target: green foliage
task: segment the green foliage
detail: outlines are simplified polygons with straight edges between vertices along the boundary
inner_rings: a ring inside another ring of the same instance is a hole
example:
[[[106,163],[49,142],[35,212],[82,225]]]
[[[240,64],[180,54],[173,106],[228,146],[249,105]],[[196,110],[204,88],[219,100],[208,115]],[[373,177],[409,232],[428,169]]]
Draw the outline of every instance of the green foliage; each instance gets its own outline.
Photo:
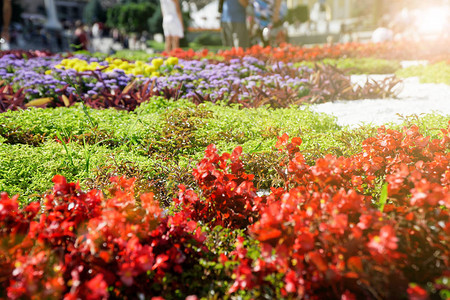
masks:
[[[147,21],[148,28],[150,29],[149,32],[152,33],[161,33],[163,32],[162,23],[162,14],[160,6],[158,5],[157,5],[152,15]],[[158,3],[159,4],[159,0]]]
[[[128,161],[132,161],[140,165],[141,169],[146,170],[151,170],[153,162],[149,159],[118,148],[113,153],[107,147],[90,145],[83,146],[76,143],[67,143],[65,147],[60,143],[49,141],[37,147],[21,144],[12,145],[4,143],[0,144],[0,190],[9,193],[10,195],[21,194],[22,200],[26,202],[33,199],[37,194],[41,194],[48,190],[52,185],[51,180],[54,175],[60,174],[74,181],[78,180],[83,184],[94,173],[91,170],[89,174],[86,173],[86,164],[88,160],[91,166],[98,168],[114,164],[114,162],[121,163]]]
[[[149,28],[148,24],[148,20],[154,15],[157,10],[157,6],[155,4],[148,2],[136,3],[132,3],[120,4],[116,5],[108,9],[107,14],[107,18],[106,25],[112,28],[116,27],[120,29],[124,30],[128,32],[139,32],[148,31],[153,33],[152,28]]]
[[[395,126],[398,128],[404,126],[409,127],[414,124],[418,126],[421,134],[425,136],[429,136],[434,139],[438,138],[441,133],[440,128],[445,128],[449,121],[450,117],[448,114],[447,116],[434,113],[430,114],[426,114],[422,113],[417,115],[417,114],[405,116],[403,115],[399,115],[403,123],[399,126]]]
[[[218,46],[222,45],[222,43],[220,35],[216,33],[209,32],[205,32],[197,36],[193,41],[195,43],[199,45],[204,45],[202,46],[209,45],[207,46],[212,45]]]
[[[260,189],[281,185],[282,175],[279,171],[280,155],[272,150],[277,138],[284,133],[302,138],[301,150],[309,164],[326,154],[349,156],[361,151],[361,141],[376,134],[376,128],[368,126],[350,130],[337,125],[334,117],[313,112],[307,108],[270,109],[263,107],[252,109],[243,109],[238,106],[225,106],[209,103],[196,106],[187,100],[172,101],[159,97],[155,97],[132,112],[111,109],[97,110],[79,105],[49,109],[32,108],[27,110],[9,111],[0,115],[0,190],[13,194],[20,193],[24,201],[33,194],[45,192],[51,185],[51,178],[56,174],[62,174],[70,180],[79,180],[85,186],[103,188],[109,183],[109,177],[123,173],[138,178],[141,192],[152,190],[160,201],[169,204],[170,200],[177,192],[177,186],[182,182],[195,188],[191,172],[196,163],[201,159],[207,145],[214,143],[221,152],[230,152],[238,145],[242,146],[245,154],[243,160],[249,173],[255,174],[254,184]],[[403,117],[405,124],[418,123],[423,133],[436,138],[439,133],[438,128],[444,128],[448,121],[448,117],[437,115]]]
[[[343,70],[347,74],[389,74],[394,73],[402,67],[398,61],[373,58],[344,58],[334,59],[328,58],[318,62],[319,64],[332,65],[338,68]],[[308,61],[304,61],[296,64],[296,66],[303,66],[314,67],[315,62]]]
[[[116,58],[125,59],[133,61],[141,60],[142,61],[148,61],[149,59],[150,58],[155,56],[154,54],[150,54],[145,51],[141,50],[118,50],[112,57]],[[164,44],[161,44],[161,48],[157,49],[151,45],[150,46],[155,50],[160,50],[160,51],[164,50]]]
[[[300,23],[307,22],[309,19],[309,9],[307,5],[299,5],[295,7],[288,9],[287,15],[286,17],[287,21],[291,24],[298,22],[302,22]]]
[[[441,62],[429,65],[425,65],[413,66],[403,69],[399,69],[396,73],[399,77],[411,77],[415,76],[419,77],[421,83],[444,83],[450,86],[450,63],[446,62]]]
[[[106,20],[106,12],[102,5],[101,4],[100,0],[90,0],[86,6],[85,6],[83,14],[84,21],[89,24],[92,24],[96,22],[105,22]]]
[[[152,34],[163,32],[162,23],[162,15],[159,0],[140,0],[130,1],[128,0],[118,4],[108,9],[107,12],[106,25],[112,28],[118,28],[128,32],[141,32],[146,31]],[[186,29],[189,22],[189,14],[183,13],[183,22]]]
[[[163,42],[158,42],[154,40],[149,40],[147,43],[149,47],[150,47],[156,51],[157,51],[161,52],[165,50],[165,43]]]
[[[384,183],[382,186],[381,191],[379,202],[379,208],[381,212],[384,210],[384,207],[386,203],[388,195],[388,183]]]

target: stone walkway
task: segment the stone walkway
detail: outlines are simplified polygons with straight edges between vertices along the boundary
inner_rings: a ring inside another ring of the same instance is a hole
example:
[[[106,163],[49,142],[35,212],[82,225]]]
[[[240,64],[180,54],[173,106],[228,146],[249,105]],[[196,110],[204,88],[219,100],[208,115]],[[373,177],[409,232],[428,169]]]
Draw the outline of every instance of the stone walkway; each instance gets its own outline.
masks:
[[[450,119],[450,85],[442,84],[422,84],[417,77],[412,77],[404,79],[398,98],[378,99],[370,99],[347,101],[343,100],[316,105],[311,107],[315,111],[331,114],[337,117],[338,124],[345,125],[355,128],[363,124],[383,125],[390,122],[401,123],[402,119],[399,115],[405,116],[416,115],[421,115],[431,113],[435,113],[445,115]],[[368,76],[365,75],[352,76],[352,81],[357,82],[364,82]],[[387,75],[371,75],[372,78],[379,79]]]

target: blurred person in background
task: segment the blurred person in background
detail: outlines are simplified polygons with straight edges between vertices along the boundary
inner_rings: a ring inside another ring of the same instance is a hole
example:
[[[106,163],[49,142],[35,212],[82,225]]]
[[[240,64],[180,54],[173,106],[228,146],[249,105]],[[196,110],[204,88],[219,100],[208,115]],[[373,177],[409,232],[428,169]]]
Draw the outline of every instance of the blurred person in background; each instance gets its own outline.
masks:
[[[110,34],[114,42],[117,43],[120,41],[120,32],[118,28],[113,28],[110,30]]]
[[[103,35],[103,23],[97,22],[95,22],[92,27],[92,37],[95,38],[101,38]]]
[[[44,27],[44,26],[40,24],[40,25],[37,26],[38,35],[42,46],[45,48],[43,49],[49,49],[50,43],[49,45],[49,40],[47,31]]]
[[[256,37],[256,39],[265,46],[271,45],[272,46],[278,46],[280,43],[287,42],[287,32],[283,25],[287,14],[287,6],[285,1],[281,0],[253,0],[252,4],[253,10],[253,17],[250,23],[250,27],[252,30],[252,35]]]
[[[78,19],[75,23],[75,27],[74,38],[71,47],[73,51],[86,50],[88,50],[89,44],[89,40],[88,35],[84,28],[84,24],[79,20]]]
[[[141,45],[141,49],[146,49],[147,47],[147,42],[149,39],[149,33],[147,31],[143,31],[141,35],[140,36],[139,40]]]
[[[250,41],[247,28],[246,19],[246,9],[248,5],[248,0],[221,0],[219,3],[219,12],[221,12],[221,24],[222,42],[224,46],[231,47],[235,47],[248,48],[250,45]]]
[[[10,37],[9,28],[11,20],[12,12],[11,0],[3,0],[2,7],[2,16],[3,20],[2,25],[1,39],[0,41],[1,45],[1,50],[9,50]]]
[[[394,32],[390,27],[387,16],[384,17],[383,16],[379,22],[379,25],[373,32],[371,36],[371,42],[375,43],[379,43],[388,41],[392,41],[394,38]]]
[[[310,17],[310,29],[311,31],[313,26],[315,28],[313,29],[317,32],[319,28],[318,28],[320,23],[325,23],[325,32],[328,33],[329,31],[330,22],[331,18],[331,10],[330,6],[326,3],[326,0],[318,0],[313,6],[311,10]]]
[[[128,33],[124,30],[120,33],[120,40],[123,48],[125,49],[129,49],[129,37]]]
[[[178,0],[160,0],[162,16],[163,18],[163,28],[165,40],[165,50],[170,51],[179,48],[179,40],[184,37],[184,31],[183,22],[180,5]]]

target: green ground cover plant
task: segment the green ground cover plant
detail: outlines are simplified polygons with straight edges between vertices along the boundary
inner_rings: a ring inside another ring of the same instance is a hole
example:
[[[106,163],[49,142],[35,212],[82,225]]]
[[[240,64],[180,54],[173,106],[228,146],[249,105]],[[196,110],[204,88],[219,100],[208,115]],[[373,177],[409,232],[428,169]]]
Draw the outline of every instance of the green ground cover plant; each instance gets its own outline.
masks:
[[[450,135],[450,121],[445,128],[436,129],[441,132],[436,139],[421,134],[422,129],[414,124],[396,130],[381,126],[375,134],[360,143],[361,150],[345,158],[328,154],[309,164],[300,149],[303,141],[300,137],[279,136],[271,152],[277,152],[283,185],[273,187],[267,195],[258,195],[253,181],[254,175],[246,170],[242,149],[239,145],[230,153],[220,153],[215,144],[208,145],[202,158],[191,171],[195,188],[183,180],[169,208],[160,205],[151,193],[136,192],[137,179],[114,175],[104,190],[83,190],[79,184],[57,175],[52,178],[54,188],[36,201],[20,207],[17,196],[0,195],[0,242],[2,246],[0,287],[0,297],[13,299],[28,298],[103,299],[107,298],[194,299],[401,299],[447,299],[449,294],[448,273],[449,183],[448,171]]]
[[[403,78],[416,76],[419,77],[421,83],[442,83],[450,85],[450,63],[445,61],[427,65],[412,66],[402,69],[396,70],[396,75]]]
[[[300,62],[295,64],[295,66],[307,66],[313,68],[317,64],[332,65],[343,71],[348,75],[365,74],[391,74],[402,68],[399,62],[395,60],[390,60],[374,58],[368,58],[327,58],[316,62],[308,61]]]
[[[113,110],[96,110],[78,105],[70,108],[34,109],[7,112],[0,115],[1,157],[1,179],[0,189],[13,194],[19,193],[25,197],[45,191],[49,186],[49,179],[56,174],[62,174],[71,180],[79,180],[83,183],[89,178],[93,178],[98,170],[113,165],[119,166],[131,162],[137,165],[144,178],[160,178],[167,177],[171,167],[188,165],[198,160],[208,144],[215,143],[225,151],[229,151],[241,143],[248,153],[256,153],[247,160],[258,160],[257,156],[271,149],[278,135],[286,132],[305,135],[305,145],[315,150],[320,143],[324,149],[336,146],[328,137],[331,132],[338,133],[340,128],[332,117],[294,108],[285,110],[277,110],[261,108],[242,111],[239,107],[220,106],[209,103],[197,106],[187,101],[168,101],[161,97],[157,97],[132,112]],[[262,169],[261,165],[255,169]]]
[[[139,60],[147,61],[151,58],[156,56],[154,55],[156,54],[148,53],[145,51],[141,50],[118,50],[111,56],[123,59],[132,60],[134,61]],[[161,48],[164,49],[164,48],[165,47]]]
[[[307,161],[311,162],[327,153],[348,156],[360,150],[360,141],[376,133],[373,125],[351,130],[340,127],[332,116],[314,113],[307,108],[271,109],[262,107],[254,109],[243,109],[238,106],[224,106],[207,103],[197,106],[186,100],[172,101],[157,96],[132,112],[111,109],[97,110],[79,105],[49,109],[32,109],[6,112],[0,115],[0,189],[11,194],[19,193],[24,199],[38,193],[42,193],[50,187],[52,175],[61,174],[72,180],[79,180],[82,185],[107,182],[112,173],[127,170],[145,180],[149,181],[161,200],[167,201],[177,185],[177,179],[190,177],[190,169],[201,157],[208,144],[214,143],[222,151],[230,151],[241,144],[246,154],[243,158],[256,177],[254,184],[263,189],[281,180],[277,169],[278,157],[271,150],[278,136],[286,133],[299,136],[303,139],[302,150]],[[438,115],[405,119],[405,123],[421,121],[424,133],[435,136],[439,131],[433,130],[446,122],[446,117]],[[131,163],[136,172],[129,171]]]
[[[76,103],[74,94],[66,94],[69,84],[60,91],[54,106],[39,109],[21,99],[24,95],[5,84],[0,94],[0,193],[0,218],[0,298],[79,299],[347,299],[415,299],[448,299],[450,294],[449,252],[450,164],[450,116],[430,115],[401,116],[403,124],[386,124],[380,127],[367,124],[354,128],[339,126],[333,116],[313,112],[309,105],[298,106],[288,101],[291,90],[269,82],[271,93],[261,91],[245,97],[256,99],[259,105],[250,106],[228,99],[246,91],[235,89],[236,95],[218,101],[204,101],[210,94],[182,98],[175,88],[133,90],[136,85],[117,73],[117,87],[99,91],[90,81],[95,72],[87,72],[79,83],[88,95],[87,102]],[[260,67],[253,57],[232,58],[244,51],[229,52],[229,63],[238,70],[245,64],[256,72],[271,67],[282,81],[292,71],[279,61],[288,62],[294,53],[283,53],[283,49],[264,49],[271,63]],[[30,77],[30,72],[22,72],[23,84],[35,79],[38,88],[52,79],[49,61],[40,61],[40,72]],[[312,76],[318,90],[324,90],[336,81],[335,66],[328,66]],[[307,51],[297,47],[299,58],[337,57],[326,49]],[[2,73],[6,79],[15,76],[14,68],[26,64],[6,56]],[[46,106],[55,88],[49,86],[33,104]],[[192,82],[195,89],[214,80],[217,71],[211,71],[207,80]],[[257,91],[265,82],[260,76],[252,90]],[[167,68],[174,68],[178,59],[171,56]],[[81,73],[86,65],[79,61],[73,61]],[[194,51],[186,51],[188,58],[197,55]],[[168,78],[157,77],[161,85]]]

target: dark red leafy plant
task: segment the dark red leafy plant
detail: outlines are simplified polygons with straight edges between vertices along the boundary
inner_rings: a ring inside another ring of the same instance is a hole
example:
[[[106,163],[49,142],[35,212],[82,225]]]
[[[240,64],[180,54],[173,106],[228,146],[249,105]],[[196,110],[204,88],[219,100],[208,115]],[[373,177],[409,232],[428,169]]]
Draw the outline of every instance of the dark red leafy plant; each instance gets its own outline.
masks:
[[[131,83],[123,89],[118,88],[114,90],[104,89],[97,94],[93,95],[87,95],[86,97],[82,97],[82,101],[92,108],[100,109],[107,108],[113,108],[131,111],[135,110],[140,105],[155,96],[163,96],[167,99],[172,99],[177,100],[181,94],[181,85],[176,88],[172,88],[166,87],[161,90],[157,90],[154,88],[155,82],[150,80],[142,84],[135,82]]]
[[[301,101],[309,103],[320,103],[338,100],[376,99],[382,98],[395,97],[399,91],[398,86],[402,81],[394,76],[391,76],[379,81],[371,80],[367,79],[363,86],[356,85],[351,82],[351,77],[347,75],[343,71],[332,65],[316,64],[314,72],[310,76],[309,80],[304,84],[309,91],[309,92],[306,96],[302,97]]]
[[[26,95],[24,92],[24,88],[19,89],[18,91],[14,92],[12,87],[13,86],[0,84],[1,85],[0,90],[0,113],[5,112],[9,110],[12,110],[25,109]]]
[[[44,98],[40,98],[29,101],[26,98],[26,93],[24,92],[24,88],[18,89],[20,90],[15,91],[11,85],[7,84],[5,85],[5,81],[0,81],[0,113],[5,112],[9,110],[14,110],[25,109],[29,107],[45,107],[52,102],[52,98],[48,97]]]

